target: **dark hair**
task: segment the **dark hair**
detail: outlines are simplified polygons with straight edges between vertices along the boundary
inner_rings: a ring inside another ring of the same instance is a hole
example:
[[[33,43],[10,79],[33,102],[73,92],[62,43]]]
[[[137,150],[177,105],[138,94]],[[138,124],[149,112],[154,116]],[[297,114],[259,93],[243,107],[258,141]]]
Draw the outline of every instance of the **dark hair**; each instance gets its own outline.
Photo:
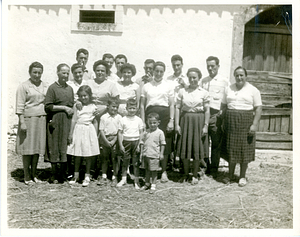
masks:
[[[93,71],[95,72],[96,67],[100,65],[101,65],[105,66],[106,70],[106,74],[110,73],[109,72],[109,66],[106,61],[102,60],[99,60],[95,62],[93,66]]]
[[[107,101],[107,104],[108,106],[112,104],[115,104],[119,106],[120,103],[119,96],[115,96],[117,97],[109,97]]]
[[[137,107],[137,103],[138,104],[136,99],[132,98],[129,98],[126,102],[126,106],[129,107],[129,106],[133,106]]]
[[[85,68],[85,66],[83,66],[83,65],[79,63],[76,63],[72,65],[71,68],[71,72],[73,73],[76,69],[81,68],[83,72]]]
[[[156,61],[158,62],[155,62],[154,66],[154,70],[157,66],[162,66],[164,69],[165,72],[166,67],[164,63],[160,61]]]
[[[154,113],[149,113],[147,116],[147,120],[150,119],[155,118],[153,119],[160,120],[159,115],[158,113],[152,112]]]
[[[33,68],[41,68],[43,73],[43,65],[40,63],[36,61],[36,62],[31,63],[31,65],[29,67],[29,73],[31,73]]]
[[[122,65],[120,69],[121,74],[123,71],[123,70],[128,69],[130,69],[132,73],[133,76],[137,75],[136,74],[136,69],[134,65],[132,64],[126,63]]]
[[[144,63],[144,64],[148,64],[152,63],[155,64],[155,61],[152,59],[146,59]]]
[[[78,97],[81,92],[86,92],[89,96],[89,103],[92,103],[93,101],[92,94],[92,90],[90,86],[86,85],[81,85],[83,86],[80,86],[77,92]]]
[[[244,70],[246,78],[247,76],[247,71],[244,67],[240,66],[238,66],[234,71],[233,75],[235,76],[236,71],[239,69],[240,69]]]
[[[217,66],[218,64],[219,66],[219,59],[217,57],[213,56],[209,56],[206,60],[206,62],[211,61],[215,61]]]
[[[191,72],[195,72],[199,75],[198,76],[200,80],[202,78],[202,74],[200,70],[197,68],[189,68],[187,72],[187,77],[189,73]]]
[[[183,63],[183,59],[180,55],[176,54],[177,55],[173,55],[171,58],[171,62],[177,61],[181,61],[182,65]]]
[[[105,53],[102,57],[102,60],[105,60],[105,58],[110,58],[114,59],[114,56],[113,55],[109,53]]]
[[[125,63],[127,63],[127,57],[126,56],[122,54],[118,54],[115,58],[115,63],[117,59],[121,59],[124,58],[125,59]]]
[[[57,68],[57,72],[61,70],[61,68],[65,66],[69,68],[70,70],[70,68],[66,63],[62,63],[58,65]]]
[[[88,50],[84,49],[85,48],[81,48],[77,51],[76,55],[76,59],[78,57],[80,53],[82,53],[86,55],[90,55],[89,54]]]

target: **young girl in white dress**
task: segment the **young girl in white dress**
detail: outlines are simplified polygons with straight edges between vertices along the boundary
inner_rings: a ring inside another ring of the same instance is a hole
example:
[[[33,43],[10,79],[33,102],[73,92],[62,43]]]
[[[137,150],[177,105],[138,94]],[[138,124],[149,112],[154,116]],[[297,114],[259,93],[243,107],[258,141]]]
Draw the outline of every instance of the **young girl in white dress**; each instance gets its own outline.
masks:
[[[77,93],[78,97],[84,107],[80,110],[77,110],[75,105],[74,108],[74,114],[72,120],[70,132],[68,140],[69,146],[66,154],[75,156],[75,169],[74,176],[69,183],[74,185],[79,179],[79,170],[83,156],[86,158],[86,171],[85,178],[82,184],[83,188],[84,187],[88,186],[90,181],[90,176],[91,162],[93,157],[99,155],[100,153],[97,136],[98,127],[98,123],[95,117],[94,113],[96,109],[96,105],[92,101],[92,91],[88,85],[84,85],[79,88]]]

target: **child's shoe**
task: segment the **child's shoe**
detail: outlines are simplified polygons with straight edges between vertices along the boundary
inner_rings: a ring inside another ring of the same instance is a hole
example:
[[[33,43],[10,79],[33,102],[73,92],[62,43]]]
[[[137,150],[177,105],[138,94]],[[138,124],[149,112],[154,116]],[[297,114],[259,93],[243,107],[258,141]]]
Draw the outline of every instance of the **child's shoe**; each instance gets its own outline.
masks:
[[[34,177],[33,181],[36,183],[44,183],[44,182],[35,177]]]
[[[140,188],[141,191],[148,190],[152,187],[151,186],[150,184],[146,184]]]
[[[121,187],[127,184],[127,181],[123,179],[115,186],[117,187]]]
[[[239,184],[240,187],[244,187],[247,183],[247,182],[246,178],[240,178],[238,186]]]
[[[166,172],[162,173],[161,180],[162,183],[168,182],[169,180],[166,173],[164,173]]]
[[[90,182],[90,178],[89,177],[85,177],[85,178],[82,184],[83,187],[87,187],[88,186]]]
[[[194,177],[193,176],[191,184],[194,185],[198,184],[198,179]]]
[[[140,190],[141,188],[139,184],[137,183],[134,184],[136,190]]]
[[[27,185],[31,185],[35,183],[31,180],[27,181],[25,179],[24,183]]]
[[[154,194],[156,190],[156,186],[152,184],[151,187],[149,194],[150,192],[150,194]]]
[[[107,185],[108,183],[108,179],[106,178],[100,177],[98,180],[97,186],[98,185],[102,186],[103,185]]]
[[[118,183],[116,178],[112,180],[111,187],[116,187],[116,186]]]
[[[69,184],[75,184],[78,180],[74,177],[69,181]]]

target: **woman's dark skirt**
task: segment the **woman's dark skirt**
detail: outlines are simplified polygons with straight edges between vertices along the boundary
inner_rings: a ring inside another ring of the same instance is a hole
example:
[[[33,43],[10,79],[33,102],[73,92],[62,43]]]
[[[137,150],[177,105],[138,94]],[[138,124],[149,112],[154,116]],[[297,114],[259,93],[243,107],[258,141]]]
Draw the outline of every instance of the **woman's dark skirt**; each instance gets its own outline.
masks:
[[[152,113],[156,113],[159,114],[160,122],[160,123],[158,127],[163,131],[165,135],[166,143],[164,154],[165,155],[169,155],[174,149],[173,141],[174,135],[174,131],[170,132],[167,132],[167,126],[170,120],[170,109],[169,107],[161,106],[148,106],[145,112],[145,118],[147,127],[147,118],[148,114]]]
[[[199,113],[189,113],[183,112],[181,116],[180,122],[181,134],[177,146],[177,155],[182,159],[188,159],[192,158],[196,160],[207,158],[209,157],[208,135],[202,136],[202,130],[204,126],[205,120],[205,116],[203,112]]]
[[[254,119],[253,111],[243,110],[227,110],[224,121],[224,133],[221,152],[221,156],[225,158],[232,163],[248,163],[255,160],[255,135],[249,137],[249,131]]]
[[[47,152],[45,157],[45,161],[48,161],[52,163],[59,162],[67,162],[67,141],[70,130],[71,122],[71,117],[67,116],[68,115],[64,112],[58,112],[53,115],[52,120],[48,121],[47,126]]]

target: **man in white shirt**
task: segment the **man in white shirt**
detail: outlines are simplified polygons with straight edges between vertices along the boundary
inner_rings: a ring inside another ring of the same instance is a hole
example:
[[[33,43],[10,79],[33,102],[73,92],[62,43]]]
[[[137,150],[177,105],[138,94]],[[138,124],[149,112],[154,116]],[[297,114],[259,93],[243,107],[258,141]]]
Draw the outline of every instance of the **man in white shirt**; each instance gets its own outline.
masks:
[[[220,150],[222,138],[221,125],[221,103],[224,93],[225,89],[229,84],[229,79],[217,74],[220,66],[218,57],[211,56],[206,59],[207,69],[209,74],[210,75],[200,80],[200,86],[208,91],[210,95],[210,118],[208,131],[211,141],[211,165],[207,160],[207,173],[210,173],[214,178],[217,177],[218,167],[219,169],[220,154]]]
[[[111,81],[117,83],[115,82],[120,81],[120,79],[116,74],[111,71],[111,69],[114,63],[114,57],[113,55],[109,53],[105,53],[102,57],[102,60],[106,61],[109,66],[109,73],[107,75],[107,79]]]
[[[155,61],[152,59],[146,59],[144,63],[144,67],[145,75],[141,77],[136,79],[136,83],[140,85],[140,91],[144,85],[149,82],[153,80],[153,72]]]
[[[174,88],[175,97],[176,99],[176,95],[181,87],[185,87],[189,84],[187,76],[185,76],[182,72],[183,62],[183,58],[179,55],[173,55],[171,58],[172,67],[174,72],[174,73],[166,78],[167,82],[171,84]]]
[[[126,56],[122,54],[118,54],[115,58],[115,64],[117,71],[117,73],[116,73],[119,78],[122,78],[122,74],[120,70],[122,66],[123,65],[128,62],[127,58]]]
[[[93,73],[93,72],[88,70],[86,67],[86,65],[88,61],[89,54],[88,50],[84,49],[85,48],[81,48],[77,51],[76,55],[76,59],[77,63],[78,63],[84,66],[84,68],[83,77],[82,77],[84,81],[90,80],[94,78]],[[74,80],[73,75],[71,72],[69,76],[69,81],[73,81]]]

